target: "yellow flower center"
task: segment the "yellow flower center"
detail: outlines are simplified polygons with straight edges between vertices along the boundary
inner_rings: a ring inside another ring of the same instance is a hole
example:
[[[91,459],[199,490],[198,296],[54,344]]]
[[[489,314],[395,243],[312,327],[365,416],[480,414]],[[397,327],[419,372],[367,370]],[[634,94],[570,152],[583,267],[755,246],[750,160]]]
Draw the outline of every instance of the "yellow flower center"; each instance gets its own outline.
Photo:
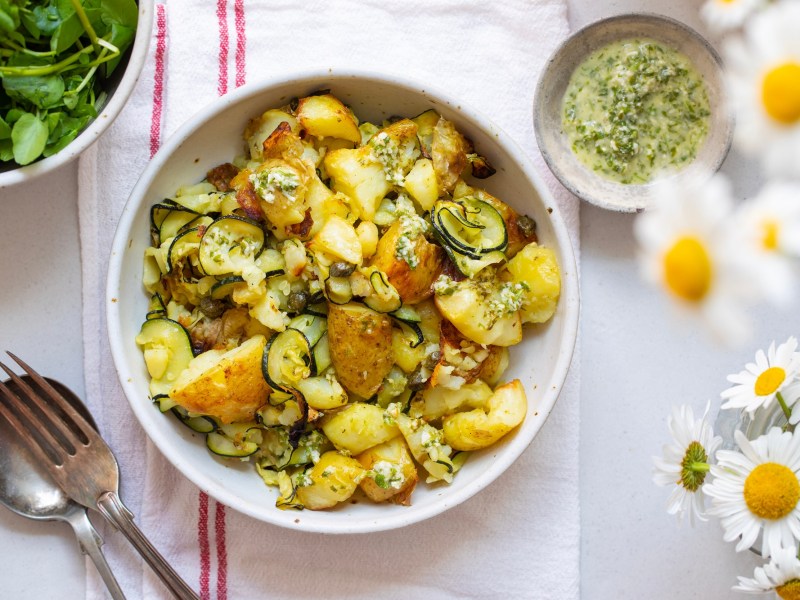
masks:
[[[745,480],[744,491],[744,499],[749,509],[754,515],[766,519],[775,520],[780,519],[791,513],[800,499],[800,483],[794,473],[785,465],[774,463],[763,463],[754,468]]]
[[[777,250],[779,237],[780,227],[779,223],[774,220],[769,220],[762,223],[763,231],[763,235],[762,242],[763,246],[766,250],[773,251]]]
[[[796,123],[800,118],[800,64],[792,62],[787,62],[772,69],[765,75],[762,86],[762,99],[764,107],[770,117],[782,124],[789,125]]]
[[[800,580],[796,579],[792,579],[783,584],[776,587],[775,590],[778,596],[783,600],[800,600]]]
[[[785,370],[780,367],[770,367],[761,373],[757,378],[754,387],[755,394],[758,396],[765,396],[770,395],[776,392],[780,386],[785,381],[786,375]]]
[[[712,264],[709,256],[704,246],[698,239],[691,237],[685,237],[679,239],[666,253],[664,257],[664,269],[666,284],[669,290],[682,299],[694,302],[702,300],[710,289],[712,276]]]

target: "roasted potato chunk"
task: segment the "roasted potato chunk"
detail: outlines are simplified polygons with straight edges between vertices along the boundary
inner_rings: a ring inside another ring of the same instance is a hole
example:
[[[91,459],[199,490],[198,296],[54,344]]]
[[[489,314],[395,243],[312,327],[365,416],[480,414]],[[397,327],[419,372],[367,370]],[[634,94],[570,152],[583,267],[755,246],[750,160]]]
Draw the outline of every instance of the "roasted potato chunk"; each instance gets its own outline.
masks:
[[[257,409],[264,405],[271,390],[264,379],[261,368],[264,348],[266,341],[265,336],[258,335],[251,338],[238,347],[226,352],[212,350],[195,357],[177,379],[169,394],[171,398],[190,412],[215,417],[224,423],[252,420]]]
[[[355,455],[384,442],[399,434],[397,426],[384,418],[384,410],[377,405],[360,402],[350,404],[337,412],[323,418],[321,427],[328,438],[338,450],[345,450]]]
[[[419,479],[414,462],[402,436],[398,435],[393,438],[368,450],[356,457],[359,462],[367,471],[367,475],[360,481],[359,485],[366,495],[374,502],[381,502],[388,501],[406,506],[410,505],[410,497]]]
[[[443,418],[443,429],[445,442],[455,450],[470,451],[485,448],[493,444],[523,421],[527,410],[527,402],[524,388],[519,380],[517,379],[497,388],[486,403],[486,407],[458,413]]]
[[[358,304],[351,303],[344,305],[329,304],[328,317],[328,332],[331,360],[340,382],[346,389],[364,398],[369,398],[376,392],[393,365],[392,340],[392,323],[391,318]]]
[[[366,146],[356,149],[338,149],[326,154],[323,162],[326,171],[332,181],[333,189],[344,194],[350,199],[352,212],[355,216],[364,220],[372,220],[379,204],[382,199],[391,189],[391,185],[386,179],[382,165],[378,162],[373,160],[370,147]]]
[[[306,508],[313,510],[318,510],[331,507],[348,499],[353,493],[364,474],[364,470],[360,463],[353,458],[345,456],[335,451],[330,451],[323,454],[318,462],[307,474],[310,484],[297,488],[297,501]]]
[[[405,189],[424,211],[429,211],[437,200],[439,195],[439,183],[431,160],[426,158],[420,158],[416,162],[411,170],[405,178],[404,185]]]
[[[521,310],[523,322],[541,323],[550,319],[554,313],[559,299],[561,286],[560,271],[555,254],[552,249],[536,245],[532,243],[525,247],[508,263],[507,267],[516,282],[524,282],[528,287]]]
[[[361,142],[361,137],[356,120],[352,113],[340,100],[329,94],[305,97],[300,100],[296,112],[299,123],[307,132],[319,138],[328,137],[344,139],[354,143]]]
[[[509,346],[520,343],[522,335],[522,324],[519,311],[503,314],[493,314],[491,300],[495,294],[471,280],[465,280],[457,283],[455,291],[446,295],[435,295],[435,303],[443,317],[450,321],[465,337],[477,343],[486,345]]]
[[[345,219],[337,215],[331,215],[320,230],[314,237],[308,247],[313,251],[322,251],[336,258],[352,264],[360,264],[362,260],[362,249],[361,242],[354,227]]]
[[[441,273],[446,259],[446,255],[440,246],[429,243],[421,234],[412,241],[412,251],[416,259],[416,266],[412,268],[406,260],[397,257],[397,247],[403,232],[400,222],[396,221],[379,240],[375,254],[372,259],[371,264],[385,273],[405,304],[415,304],[432,296],[432,284]]]
[[[434,127],[431,145],[431,152],[434,170],[440,187],[440,191],[447,193],[451,192],[460,178],[462,173],[468,165],[467,152],[469,148],[469,144],[452,123],[441,117]]]

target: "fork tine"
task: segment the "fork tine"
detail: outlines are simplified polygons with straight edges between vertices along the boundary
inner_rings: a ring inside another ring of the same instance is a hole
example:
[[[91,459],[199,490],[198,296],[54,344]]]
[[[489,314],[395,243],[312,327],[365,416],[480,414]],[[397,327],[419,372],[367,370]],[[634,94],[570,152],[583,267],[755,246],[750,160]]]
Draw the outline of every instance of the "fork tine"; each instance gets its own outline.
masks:
[[[47,465],[55,463],[63,464],[63,458],[58,450],[60,444],[53,445],[55,441],[47,430],[41,430],[40,434],[50,446],[49,454],[33,434],[31,429],[23,423],[7,404],[12,404],[18,412],[24,413],[29,422],[35,423],[39,421],[33,416],[29,408],[8,388],[4,382],[0,382],[0,393],[6,398],[6,402],[0,402],[0,414],[17,433],[19,437],[41,463]]]
[[[22,401],[21,397],[11,393],[5,395],[14,405],[48,442],[54,449],[63,448],[70,454],[74,454],[77,446],[83,444],[82,440],[78,439],[75,433],[54,412],[51,406],[47,405],[42,397],[31,389],[31,387],[6,365],[0,362],[0,366],[8,375],[28,401],[28,403]],[[36,415],[30,405],[35,406],[41,414]],[[56,437],[56,432],[61,435]]]
[[[27,364],[11,352],[7,351],[7,353],[36,383],[58,406],[72,421],[82,433],[86,441],[100,440],[99,435],[93,426],[75,409],[73,405],[62,396],[45,378],[40,375]],[[84,444],[84,440],[79,440],[79,443]]]

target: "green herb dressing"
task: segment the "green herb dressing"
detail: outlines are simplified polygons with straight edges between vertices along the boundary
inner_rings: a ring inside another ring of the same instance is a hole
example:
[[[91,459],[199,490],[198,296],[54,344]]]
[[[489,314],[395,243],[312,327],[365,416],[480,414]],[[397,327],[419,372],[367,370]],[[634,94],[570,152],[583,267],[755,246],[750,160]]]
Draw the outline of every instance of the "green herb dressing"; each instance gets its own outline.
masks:
[[[700,76],[685,56],[652,40],[642,39],[629,39],[610,44],[590,55],[573,73],[564,96],[562,125],[573,151],[580,161],[604,178],[627,184],[648,182],[660,171],[678,169],[692,161],[707,134],[710,110],[707,92]]]

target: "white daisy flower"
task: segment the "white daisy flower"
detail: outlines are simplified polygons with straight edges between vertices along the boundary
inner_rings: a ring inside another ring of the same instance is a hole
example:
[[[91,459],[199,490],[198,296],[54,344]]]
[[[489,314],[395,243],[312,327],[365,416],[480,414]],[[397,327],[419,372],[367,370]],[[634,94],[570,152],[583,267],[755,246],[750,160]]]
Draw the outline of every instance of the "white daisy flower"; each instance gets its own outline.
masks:
[[[744,27],[744,39],[734,39],[724,48],[730,101],[736,116],[735,143],[744,153],[760,157],[768,174],[795,176],[800,172],[800,34],[800,2],[776,2],[749,20]]]
[[[691,407],[684,405],[678,407],[674,406],[667,423],[673,441],[663,447],[663,457],[653,457],[655,468],[652,481],[661,486],[668,486],[673,488],[668,500],[667,512],[672,515],[677,514],[680,522],[683,518],[684,514],[688,512],[690,522],[693,526],[695,518],[705,521],[705,496],[701,488],[709,468],[709,457],[713,456],[721,444],[721,438],[715,435],[707,420],[710,403],[708,403],[701,419],[695,419]]]
[[[723,342],[734,343],[743,340],[748,332],[748,322],[744,308],[765,293],[763,287],[771,283],[755,268],[756,260],[747,254],[750,248],[734,239],[731,224],[733,203],[728,180],[718,173],[706,181],[695,179],[665,179],[654,186],[651,207],[637,217],[634,227],[640,250],[640,263],[644,277],[654,284],[663,288],[687,313],[697,315]]]
[[[765,185],[756,197],[741,204],[737,212],[737,223],[745,233],[746,239],[764,254],[795,257],[800,257],[800,182],[774,181]]]
[[[741,452],[721,450],[716,453],[717,464],[711,466],[711,481],[704,484],[703,491],[711,498],[712,506],[707,513],[719,517],[724,530],[724,540],[729,542],[738,539],[736,550],[741,551],[751,547],[756,541],[759,534],[763,529],[761,553],[766,558],[779,551],[781,547],[794,546],[800,537],[800,481],[797,476],[800,471],[800,437],[774,426],[765,434],[750,442],[741,431],[735,430],[734,437]]]
[[[733,229],[750,248],[749,254],[758,262],[755,266],[771,284],[765,290],[773,302],[786,306],[795,296],[795,288],[797,275],[793,259],[800,256],[800,190],[800,184],[785,182],[773,182],[766,185],[756,197],[741,204],[735,213]]]
[[[706,0],[700,10],[700,14],[705,23],[713,32],[720,33],[741,27],[749,16],[764,5],[764,0]]]
[[[747,593],[760,594],[773,591],[783,600],[800,600],[800,560],[797,559],[797,547],[781,548],[775,552],[770,563],[763,567],[755,567],[753,578],[738,577],[739,584],[733,587],[733,590]]]
[[[787,404],[794,403],[798,389],[798,375],[800,375],[800,353],[797,352],[798,340],[793,336],[776,348],[775,343],[771,343],[767,353],[760,349],[756,353],[754,362],[748,363],[741,372],[727,376],[727,380],[735,385],[722,392],[720,397],[726,401],[721,408],[726,409],[744,409],[751,414],[761,407],[767,409],[777,397],[786,413]]]

